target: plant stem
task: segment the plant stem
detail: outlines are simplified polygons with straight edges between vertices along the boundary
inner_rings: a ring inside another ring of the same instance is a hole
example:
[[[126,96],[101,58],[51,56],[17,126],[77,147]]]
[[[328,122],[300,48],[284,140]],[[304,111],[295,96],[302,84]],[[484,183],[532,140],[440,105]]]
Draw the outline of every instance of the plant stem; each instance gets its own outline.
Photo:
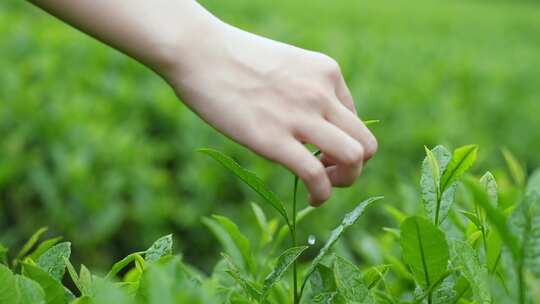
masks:
[[[291,231],[292,247],[297,247],[296,236],[296,225],[297,203],[297,196],[298,182],[299,180],[297,176],[295,176],[294,181],[293,197],[292,216],[292,229]],[[296,258],[293,263],[293,304],[299,304],[298,291],[298,280],[297,267],[297,263]]]

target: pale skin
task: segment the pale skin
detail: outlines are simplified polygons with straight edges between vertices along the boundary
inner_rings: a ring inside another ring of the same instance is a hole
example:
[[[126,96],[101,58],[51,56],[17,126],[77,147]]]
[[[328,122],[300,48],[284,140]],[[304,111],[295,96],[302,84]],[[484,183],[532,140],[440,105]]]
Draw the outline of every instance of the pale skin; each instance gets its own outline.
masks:
[[[352,185],[360,174],[364,163],[377,152],[377,139],[357,116],[353,98],[335,61],[324,54],[306,50],[249,33],[225,23],[214,16],[193,0],[31,0],[35,5],[94,37],[134,58],[156,72],[170,85],[185,104],[215,129],[267,159],[283,165],[301,178],[309,191],[311,204],[317,207],[330,198],[332,187],[344,187]],[[313,144],[323,152],[320,158],[313,156],[304,144]]]

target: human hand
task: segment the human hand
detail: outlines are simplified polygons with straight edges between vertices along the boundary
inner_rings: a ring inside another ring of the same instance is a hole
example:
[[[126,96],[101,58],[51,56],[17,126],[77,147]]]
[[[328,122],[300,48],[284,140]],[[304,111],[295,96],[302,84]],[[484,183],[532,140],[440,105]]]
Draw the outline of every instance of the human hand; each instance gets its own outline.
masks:
[[[223,23],[217,23],[215,27],[206,28],[207,31],[194,39],[189,49],[168,50],[170,56],[175,58],[162,74],[185,103],[203,119],[222,133],[267,159],[282,164],[303,180],[309,191],[311,205],[318,206],[329,198],[332,186],[341,187],[352,185],[360,173],[364,163],[373,156],[377,149],[377,140],[357,116],[353,99],[336,62],[328,56],[264,38],[238,29]],[[319,160],[304,147],[305,143],[313,144],[323,152]]]

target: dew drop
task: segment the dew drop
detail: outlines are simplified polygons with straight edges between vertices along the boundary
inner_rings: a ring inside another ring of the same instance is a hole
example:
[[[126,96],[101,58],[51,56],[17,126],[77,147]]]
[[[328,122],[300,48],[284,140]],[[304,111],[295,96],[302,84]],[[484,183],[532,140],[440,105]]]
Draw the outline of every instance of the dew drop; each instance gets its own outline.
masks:
[[[308,244],[310,245],[314,245],[316,241],[316,239],[314,235],[309,235],[308,240]]]

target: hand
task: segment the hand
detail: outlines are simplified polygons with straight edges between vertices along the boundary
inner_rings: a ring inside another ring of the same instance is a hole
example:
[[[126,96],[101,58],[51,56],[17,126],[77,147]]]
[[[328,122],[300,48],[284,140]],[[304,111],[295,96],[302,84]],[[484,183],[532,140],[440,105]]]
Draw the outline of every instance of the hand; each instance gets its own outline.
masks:
[[[173,87],[182,100],[203,119],[219,131],[271,161],[282,164],[303,180],[309,191],[311,204],[317,207],[330,197],[332,186],[340,187],[351,186],[360,173],[363,165],[377,151],[377,140],[357,116],[353,99],[336,62],[328,56],[264,38],[222,23],[193,39],[189,49],[168,50],[170,56],[175,58],[162,75]],[[303,144],[312,143],[323,152],[320,159],[313,156]]]

